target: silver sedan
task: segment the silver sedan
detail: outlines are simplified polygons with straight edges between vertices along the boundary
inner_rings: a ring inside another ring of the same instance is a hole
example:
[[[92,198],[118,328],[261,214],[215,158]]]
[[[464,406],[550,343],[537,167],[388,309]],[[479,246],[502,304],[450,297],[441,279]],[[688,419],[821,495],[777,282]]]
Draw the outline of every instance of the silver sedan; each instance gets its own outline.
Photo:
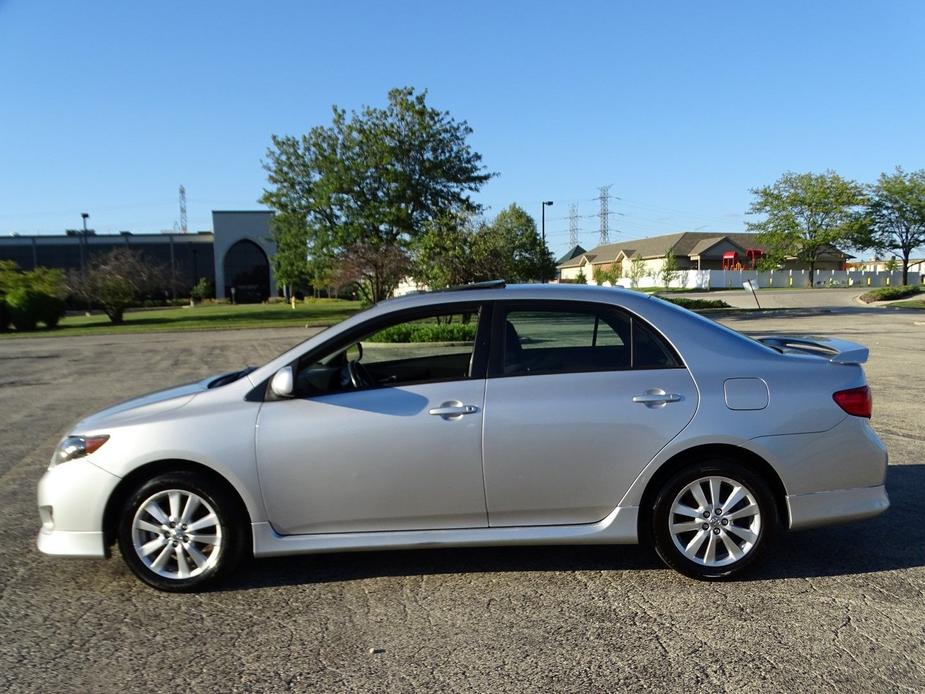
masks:
[[[500,282],[388,300],[306,341],[267,364],[163,391],[115,406],[78,422],[59,445],[39,486],[39,550],[52,555],[105,558],[114,543],[137,577],[160,590],[196,590],[230,572],[241,558],[375,549],[519,544],[650,543],[666,564],[693,578],[727,578],[753,565],[780,531],[872,517],[889,507],[884,482],[888,454],[869,425],[871,397],[862,367],[868,349],[846,341],[775,336],[756,341],[655,297],[621,289],[560,285],[505,286]]]

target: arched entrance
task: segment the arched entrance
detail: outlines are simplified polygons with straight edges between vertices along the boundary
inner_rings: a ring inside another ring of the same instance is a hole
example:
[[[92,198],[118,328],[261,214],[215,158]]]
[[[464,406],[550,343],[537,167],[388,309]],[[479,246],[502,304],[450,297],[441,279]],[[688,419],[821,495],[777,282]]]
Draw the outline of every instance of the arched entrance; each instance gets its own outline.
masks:
[[[229,299],[233,297],[236,303],[253,303],[267,300],[270,295],[270,271],[268,258],[262,248],[251,240],[240,240],[232,245],[226,253],[223,261],[225,290],[225,297]]]

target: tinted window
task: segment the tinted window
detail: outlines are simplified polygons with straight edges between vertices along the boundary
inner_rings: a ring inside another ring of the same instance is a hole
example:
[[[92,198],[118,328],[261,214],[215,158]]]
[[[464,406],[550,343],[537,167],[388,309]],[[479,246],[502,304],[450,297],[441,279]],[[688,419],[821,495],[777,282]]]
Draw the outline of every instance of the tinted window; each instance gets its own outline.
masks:
[[[562,308],[536,306],[527,308],[510,307],[503,315],[503,326],[499,337],[501,357],[500,368],[503,375],[543,374],[655,368],[672,368],[679,365],[670,347],[645,323],[620,310],[604,306],[578,306]]]
[[[479,314],[474,310],[467,313],[444,313],[382,325],[353,341],[346,347],[342,345],[319,357],[309,357],[299,365],[296,381],[296,392],[303,397],[375,387],[466,379],[470,376]]]

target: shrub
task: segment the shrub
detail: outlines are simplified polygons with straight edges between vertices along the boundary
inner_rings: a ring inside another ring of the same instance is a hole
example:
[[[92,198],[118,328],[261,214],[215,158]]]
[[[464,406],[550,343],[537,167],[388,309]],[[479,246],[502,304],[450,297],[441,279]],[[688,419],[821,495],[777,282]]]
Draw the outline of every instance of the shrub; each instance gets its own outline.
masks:
[[[730,308],[730,305],[724,301],[715,299],[696,299],[672,296],[673,297],[658,297],[664,300],[691,310],[708,309]]]
[[[5,331],[8,327],[10,323],[10,318],[9,311],[5,299],[5,295],[0,294],[0,332]]]
[[[477,327],[475,323],[452,323],[448,324],[428,323],[406,323],[387,328],[376,333],[367,339],[371,342],[400,343],[454,342],[468,342],[474,340]]]
[[[45,324],[47,328],[55,328],[65,313],[65,300],[55,295],[40,292],[37,299],[36,314],[37,319]]]
[[[916,295],[922,291],[922,287],[915,285],[902,285],[894,286],[880,287],[867,292],[860,297],[862,301],[869,303],[877,301],[885,301],[901,299]]]
[[[191,289],[191,298],[195,301],[201,302],[206,299],[210,298],[214,296],[214,288],[210,279],[206,277],[201,277]]]
[[[10,313],[10,320],[17,331],[32,331],[37,327],[39,309],[42,295],[30,287],[22,285],[15,287],[6,294],[5,301]]]

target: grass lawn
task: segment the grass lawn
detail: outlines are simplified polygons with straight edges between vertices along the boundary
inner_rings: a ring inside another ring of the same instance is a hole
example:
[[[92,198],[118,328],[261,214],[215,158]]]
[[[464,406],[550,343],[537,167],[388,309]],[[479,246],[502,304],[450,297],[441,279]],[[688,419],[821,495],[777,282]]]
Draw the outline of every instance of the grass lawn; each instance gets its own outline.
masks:
[[[121,325],[113,325],[105,315],[79,316],[69,316],[64,318],[56,329],[50,330],[41,328],[31,332],[21,332],[11,331],[0,334],[0,338],[71,336],[77,335],[164,332],[188,330],[212,330],[250,328],[322,326],[334,324],[360,310],[360,302],[332,299],[319,299],[298,303],[294,310],[287,303],[234,305],[218,304],[125,312],[125,322]]]
[[[917,300],[897,301],[890,304],[889,305],[890,308],[896,307],[908,309],[925,309],[925,300]]]

